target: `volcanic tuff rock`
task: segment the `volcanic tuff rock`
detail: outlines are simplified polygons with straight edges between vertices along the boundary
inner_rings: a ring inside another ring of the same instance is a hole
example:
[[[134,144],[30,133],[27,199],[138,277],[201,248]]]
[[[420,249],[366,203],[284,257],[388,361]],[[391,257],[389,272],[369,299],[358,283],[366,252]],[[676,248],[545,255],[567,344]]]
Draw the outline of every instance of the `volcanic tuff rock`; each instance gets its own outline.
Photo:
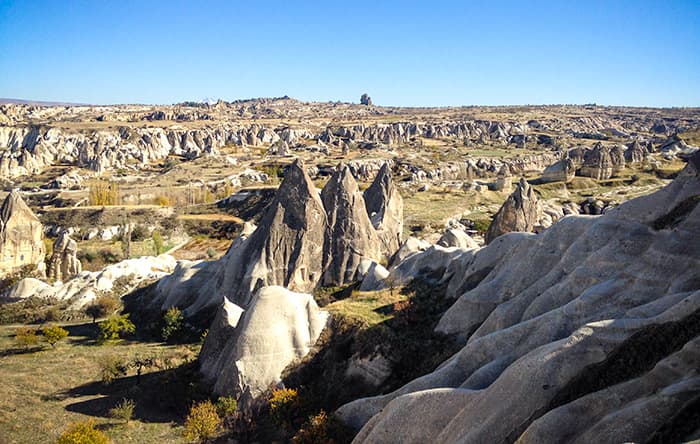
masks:
[[[391,172],[388,164],[384,164],[373,182],[363,195],[368,213],[373,226],[377,231],[381,247],[381,251],[385,258],[389,258],[399,249],[403,228],[403,200],[391,179]]]
[[[338,413],[347,424],[361,429],[354,443],[402,442],[407,443],[430,442],[632,442],[653,440],[677,442],[698,434],[698,424],[693,415],[700,397],[700,283],[697,278],[700,250],[700,155],[696,155],[672,184],[654,194],[634,199],[600,216],[569,216],[540,234],[508,233],[465,259],[457,258],[458,270],[447,268],[444,277],[452,294],[462,295],[440,320],[436,330],[462,339],[464,347],[432,372],[387,395],[357,400],[342,407]]]
[[[97,272],[83,271],[62,283],[58,282],[53,285],[47,284],[37,279],[27,278],[22,280],[3,295],[4,299],[10,301],[28,298],[33,296],[44,299],[54,299],[71,302],[69,309],[78,310],[90,303],[101,293],[113,291],[115,283],[120,280],[124,287],[123,295],[137,287],[141,283],[154,281],[171,274],[176,265],[176,260],[170,255],[165,254],[158,256],[145,256],[133,259],[128,259],[108,266]]]
[[[511,192],[512,184],[512,175],[508,166],[504,164],[500,169],[497,176],[497,179],[494,184],[494,191],[501,191],[505,193]]]
[[[82,268],[81,263],[77,257],[78,246],[76,241],[71,238],[67,230],[63,230],[53,245],[53,252],[49,262],[47,277],[55,280],[62,281],[75,275],[81,272]]]
[[[576,168],[573,161],[567,157],[566,157],[545,168],[540,179],[542,183],[559,182],[570,182],[574,177],[576,172]]]
[[[523,231],[528,232],[533,231],[541,217],[542,210],[537,196],[533,188],[526,182],[524,178],[521,178],[514,191],[504,203],[495,216],[486,234],[485,240],[487,244],[502,234],[513,231]]]
[[[586,152],[583,164],[580,170],[580,175],[598,180],[602,180],[609,179],[613,175],[615,168],[610,148],[598,143],[593,149]]]
[[[202,370],[206,378],[214,383],[214,392],[222,396],[241,395],[245,390],[253,397],[259,396],[272,384],[279,382],[282,370],[291,362],[306,355],[326,325],[329,313],[320,310],[311,295],[292,292],[280,286],[263,287],[256,292],[248,308],[241,314],[233,307],[227,307],[220,313],[215,331],[223,331],[221,324],[225,324],[227,333],[225,340],[210,341],[208,337],[201,354]],[[213,346],[218,344],[226,344],[223,348]]]
[[[368,216],[364,199],[348,166],[340,165],[321,192],[321,198],[327,213],[329,229],[329,233],[326,237],[323,284],[327,286],[337,286],[356,281],[356,273],[361,260],[365,258],[379,261],[381,257],[380,244],[377,234]]]
[[[45,268],[44,263],[45,249],[43,241],[43,228],[41,223],[24,201],[19,191],[13,190],[5,199],[0,210],[0,274],[4,274],[24,265],[36,265],[39,272],[43,273]]]

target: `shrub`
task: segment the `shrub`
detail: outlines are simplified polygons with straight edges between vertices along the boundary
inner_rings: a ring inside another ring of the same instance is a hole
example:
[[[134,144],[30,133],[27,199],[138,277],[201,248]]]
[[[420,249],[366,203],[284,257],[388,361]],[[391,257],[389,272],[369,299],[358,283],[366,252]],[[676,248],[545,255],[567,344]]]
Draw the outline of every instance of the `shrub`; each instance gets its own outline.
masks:
[[[271,418],[279,425],[283,427],[289,426],[293,421],[299,406],[299,397],[296,389],[283,388],[281,389],[275,389],[269,401]]]
[[[171,200],[166,196],[162,195],[160,195],[155,197],[154,202],[157,205],[165,207],[166,206],[171,206],[172,204]]]
[[[68,331],[58,326],[49,326],[42,329],[42,334],[46,340],[51,346],[52,348],[56,346],[54,345],[68,336]]]
[[[150,235],[148,227],[142,224],[137,224],[133,226],[130,232],[131,236],[131,241],[135,242],[139,242],[143,241],[149,237]]]
[[[98,363],[100,370],[101,379],[105,384],[109,384],[120,376],[126,375],[128,368],[128,363],[121,357],[113,355],[106,355],[99,360]]]
[[[119,339],[125,335],[130,334],[135,332],[135,325],[129,320],[128,315],[121,315],[113,314],[106,320],[99,323],[101,331],[98,339],[102,342],[110,340],[115,340]]]
[[[97,318],[104,317],[111,314],[118,309],[119,303],[116,299],[106,295],[104,295],[99,297],[84,309],[85,313],[89,316],[93,318],[93,323],[95,323]]]
[[[211,259],[212,259],[217,255],[217,251],[213,247],[209,247],[206,251],[207,256]]]
[[[58,439],[56,444],[108,444],[111,442],[108,436],[102,431],[95,429],[95,420],[87,420],[85,421],[70,424],[68,427]]]
[[[216,402],[217,413],[219,417],[224,418],[229,417],[236,413],[238,408],[237,401],[234,397],[219,397]]]
[[[166,341],[171,338],[177,333],[181,331],[183,323],[184,318],[179,308],[175,307],[170,307],[165,313],[163,317],[164,326],[161,332],[163,339]]]
[[[29,347],[38,344],[38,338],[35,330],[29,327],[18,327],[15,332],[15,341],[19,346],[23,346],[25,349],[29,349]]]
[[[295,435],[292,440],[296,444],[334,444],[338,442],[350,441],[350,435],[343,425],[339,422],[335,416],[329,416],[325,411],[321,410],[318,414],[310,417]]]
[[[122,399],[122,401],[116,405],[116,406],[109,410],[109,414],[113,419],[120,420],[124,421],[124,423],[128,423],[133,417],[134,410],[136,405],[134,401],[130,399]]]
[[[185,422],[185,426],[184,435],[186,440],[197,442],[213,438],[218,434],[221,428],[221,420],[217,413],[217,409],[211,401],[207,400],[199,403],[192,406]]]

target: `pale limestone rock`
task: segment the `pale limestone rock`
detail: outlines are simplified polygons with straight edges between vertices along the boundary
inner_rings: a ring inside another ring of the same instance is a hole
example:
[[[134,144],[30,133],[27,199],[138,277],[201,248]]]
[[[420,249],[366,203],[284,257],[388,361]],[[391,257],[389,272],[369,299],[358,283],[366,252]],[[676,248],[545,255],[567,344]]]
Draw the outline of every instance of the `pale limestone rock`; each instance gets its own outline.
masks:
[[[377,232],[381,245],[382,253],[387,260],[400,248],[403,231],[403,200],[392,180],[389,165],[385,163],[371,185],[364,193],[365,204],[372,223]]]
[[[45,255],[45,249],[43,241],[43,227],[40,221],[22,199],[20,192],[15,190],[6,197],[0,209],[0,274],[6,274],[20,267],[27,265],[35,265],[41,274],[45,271],[44,259]]]
[[[78,246],[76,241],[71,238],[68,230],[63,230],[53,244],[53,252],[49,262],[48,272],[47,274],[49,278],[60,281],[64,281],[82,271],[82,266],[77,257]]]

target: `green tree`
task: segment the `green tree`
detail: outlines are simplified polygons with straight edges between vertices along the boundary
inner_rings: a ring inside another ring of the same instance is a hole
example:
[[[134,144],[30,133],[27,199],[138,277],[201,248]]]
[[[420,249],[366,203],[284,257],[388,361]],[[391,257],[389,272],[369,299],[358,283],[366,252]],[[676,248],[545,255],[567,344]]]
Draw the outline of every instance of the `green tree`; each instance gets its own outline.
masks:
[[[98,340],[102,342],[119,339],[125,335],[130,334],[135,332],[135,325],[128,319],[128,314],[124,315],[113,314],[107,319],[99,323],[101,331]]]
[[[152,238],[154,246],[155,255],[159,255],[163,252],[164,242],[163,238],[159,231],[155,230],[152,235]]]
[[[58,326],[49,326],[42,329],[42,334],[46,340],[51,346],[52,348],[56,346],[54,345],[68,336],[69,332],[66,330]]]
[[[166,341],[173,337],[176,334],[181,331],[183,324],[184,317],[182,313],[179,308],[175,307],[170,307],[165,313],[163,317],[164,326],[161,332],[163,339]]]

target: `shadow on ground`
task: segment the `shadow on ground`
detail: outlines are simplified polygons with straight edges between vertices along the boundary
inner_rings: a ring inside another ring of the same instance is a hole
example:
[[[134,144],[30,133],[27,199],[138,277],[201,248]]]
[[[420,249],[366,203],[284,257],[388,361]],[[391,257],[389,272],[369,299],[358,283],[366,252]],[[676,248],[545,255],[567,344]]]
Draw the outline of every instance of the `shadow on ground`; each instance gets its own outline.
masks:
[[[94,417],[109,417],[109,410],[125,399],[131,399],[136,403],[134,418],[144,422],[182,422],[193,402],[206,399],[208,391],[201,383],[197,363],[192,362],[176,368],[148,373],[138,376],[129,376],[118,379],[109,384],[98,381],[93,382],[51,395],[52,399],[65,399],[100,396],[88,400],[75,402],[66,406],[66,410]]]

